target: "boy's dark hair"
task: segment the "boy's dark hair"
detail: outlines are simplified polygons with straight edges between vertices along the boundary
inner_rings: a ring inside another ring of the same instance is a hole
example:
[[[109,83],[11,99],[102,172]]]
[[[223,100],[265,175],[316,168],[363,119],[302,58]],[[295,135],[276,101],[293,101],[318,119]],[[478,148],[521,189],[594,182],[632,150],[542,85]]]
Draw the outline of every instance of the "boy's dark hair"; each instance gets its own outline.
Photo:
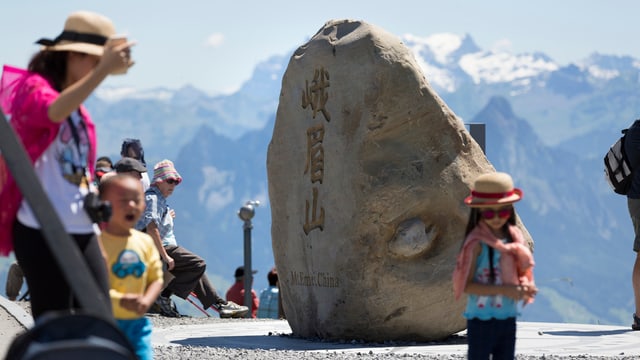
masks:
[[[67,75],[67,62],[69,51],[45,51],[40,51],[33,55],[28,65],[28,70],[35,73],[39,74],[50,82],[53,88],[60,92],[62,91],[62,87]]]

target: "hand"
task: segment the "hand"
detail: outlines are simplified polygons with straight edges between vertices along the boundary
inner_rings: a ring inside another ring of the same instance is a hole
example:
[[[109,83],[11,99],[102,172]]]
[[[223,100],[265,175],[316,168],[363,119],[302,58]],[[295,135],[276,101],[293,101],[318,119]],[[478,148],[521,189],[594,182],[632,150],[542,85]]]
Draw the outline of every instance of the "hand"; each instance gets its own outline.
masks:
[[[173,218],[177,217],[176,216],[175,211],[174,209],[170,209],[169,211],[169,215]]]
[[[135,294],[127,293],[129,294],[124,294],[122,298],[120,300],[120,306],[127,310],[138,313],[137,312],[138,308],[138,301],[139,295]]]
[[[134,294],[124,294],[120,301],[120,306],[128,310],[136,313],[141,316],[145,314],[148,310],[151,304],[142,295]]]
[[[107,40],[105,45],[103,54],[98,64],[98,67],[103,66],[109,74],[122,74],[127,72],[128,68],[133,67],[134,62],[131,58],[131,48],[136,42],[130,42],[122,38],[112,38]]]
[[[516,286],[511,286],[507,295],[509,297],[517,301],[521,300],[526,301],[532,298],[537,294],[538,290],[534,285],[514,285]]]
[[[141,316],[142,316],[148,311],[151,306],[153,302],[153,301],[148,300],[146,297],[142,296],[141,295],[138,299],[137,304],[137,308],[136,312]]]
[[[167,255],[167,257],[165,259],[165,263],[167,264],[167,268],[170,272],[171,269],[172,271],[175,266],[175,264],[174,259]]]

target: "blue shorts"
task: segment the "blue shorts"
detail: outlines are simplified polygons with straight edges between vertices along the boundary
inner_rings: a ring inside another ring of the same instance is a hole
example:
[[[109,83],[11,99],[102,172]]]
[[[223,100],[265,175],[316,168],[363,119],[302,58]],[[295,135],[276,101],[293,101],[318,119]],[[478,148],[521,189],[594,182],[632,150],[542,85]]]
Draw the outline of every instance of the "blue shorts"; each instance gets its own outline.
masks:
[[[137,319],[124,320],[116,319],[117,325],[126,336],[135,350],[138,359],[143,360],[153,360],[153,349],[151,343],[152,323],[146,316],[141,318]]]

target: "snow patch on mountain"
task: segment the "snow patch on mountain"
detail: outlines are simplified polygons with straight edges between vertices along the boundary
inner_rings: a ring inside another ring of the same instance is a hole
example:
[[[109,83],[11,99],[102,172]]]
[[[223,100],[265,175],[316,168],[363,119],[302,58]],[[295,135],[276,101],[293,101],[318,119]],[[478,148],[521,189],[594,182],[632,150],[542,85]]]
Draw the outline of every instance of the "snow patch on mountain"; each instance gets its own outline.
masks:
[[[416,59],[418,64],[421,68],[425,76],[429,83],[436,86],[440,89],[442,89],[447,92],[454,92],[456,89],[455,77],[446,69],[439,68],[426,62],[421,58]]]
[[[406,45],[414,54],[426,77],[433,85],[446,92],[453,92],[457,90],[457,84],[464,80],[460,76],[468,76],[474,84],[489,84],[504,83],[537,77],[542,74],[557,70],[559,66],[548,57],[540,53],[514,55],[504,50],[497,49],[488,51],[480,49],[469,35],[461,36],[449,33],[443,33],[429,36],[425,38],[407,34],[402,37]]]
[[[95,94],[97,98],[108,103],[114,103],[126,99],[151,100],[156,100],[167,101],[171,100],[175,92],[174,91],[163,88],[147,90],[140,90],[133,87],[101,87],[96,90]]]
[[[620,75],[620,71],[613,69],[606,69],[601,67],[597,65],[591,65],[586,68],[586,69],[590,76],[601,79],[605,80],[609,80],[614,78]]]
[[[535,77],[542,73],[554,71],[559,68],[557,64],[542,57],[529,54],[517,55],[512,55],[505,52],[497,53],[488,51],[465,55],[460,60],[459,65],[473,80],[475,84],[486,83],[496,83],[511,82],[519,79]]]
[[[629,56],[605,55],[595,52],[586,59],[580,61],[576,64],[580,70],[587,73],[590,77],[601,80],[609,80],[623,75],[623,73],[637,73],[640,69],[640,61]]]
[[[463,40],[460,36],[449,33],[439,33],[423,38],[409,34],[405,34],[403,37],[407,47],[415,54],[426,58],[435,60],[438,64],[448,64],[452,59],[452,54],[461,47]]]

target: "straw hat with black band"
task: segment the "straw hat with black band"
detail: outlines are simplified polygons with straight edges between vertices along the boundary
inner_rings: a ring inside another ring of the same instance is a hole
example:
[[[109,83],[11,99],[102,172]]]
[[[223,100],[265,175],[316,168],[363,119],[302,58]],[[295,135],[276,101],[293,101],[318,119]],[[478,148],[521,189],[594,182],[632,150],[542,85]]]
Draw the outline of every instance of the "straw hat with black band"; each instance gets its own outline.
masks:
[[[69,15],[65,23],[63,32],[53,40],[44,38],[37,41],[37,44],[43,45],[42,50],[55,51],[70,51],[102,56],[105,44],[109,38],[116,34],[115,29],[111,21],[105,16],[95,13],[87,11],[78,11]]]

